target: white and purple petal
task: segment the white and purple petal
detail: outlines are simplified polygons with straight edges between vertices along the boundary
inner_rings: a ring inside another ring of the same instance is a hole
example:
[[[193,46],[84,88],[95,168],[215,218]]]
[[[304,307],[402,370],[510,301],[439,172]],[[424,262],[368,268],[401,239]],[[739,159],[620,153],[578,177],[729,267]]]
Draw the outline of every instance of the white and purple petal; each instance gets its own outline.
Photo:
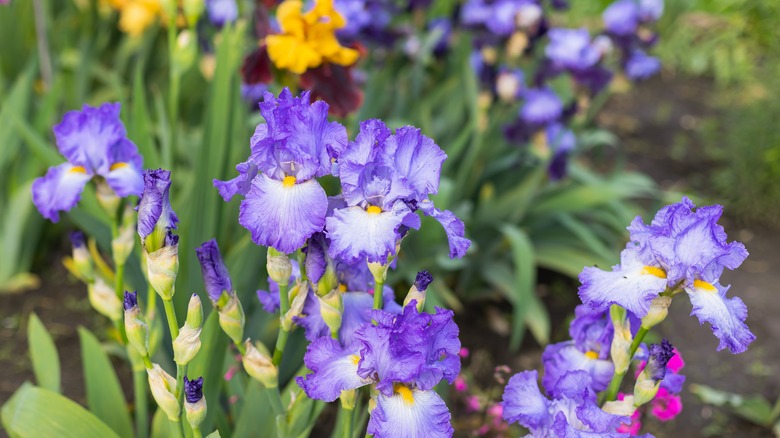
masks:
[[[361,360],[357,348],[345,348],[336,340],[329,337],[322,337],[317,339],[308,346],[304,361],[306,365],[312,372],[304,377],[297,377],[296,382],[305,392],[309,398],[331,402],[340,397],[342,391],[358,388],[373,382],[369,379],[360,377],[357,372],[358,364]]]
[[[750,343],[755,340],[755,336],[744,322],[747,317],[747,308],[741,299],[737,297],[728,298],[725,296],[730,286],[723,286],[718,283],[712,284],[697,280],[692,287],[686,287],[686,291],[693,305],[691,315],[695,315],[703,325],[707,321],[712,325],[713,332],[720,340],[717,351],[727,348],[733,353],[741,353],[745,351]]]
[[[107,183],[116,194],[120,197],[126,197],[132,195],[140,196],[144,189],[144,182],[141,167],[131,163],[123,162],[118,162],[113,164],[108,172],[102,175],[105,179]]]
[[[583,352],[576,346],[574,341],[568,341],[547,346],[542,356],[542,361],[544,365],[544,374],[542,382],[544,387],[550,389],[554,388],[559,380],[569,371],[580,370],[587,372],[591,379],[592,388],[596,391],[602,391],[606,389],[610,382],[614,373],[614,366],[611,360],[598,357],[598,352],[587,351]]]
[[[33,203],[42,215],[53,222],[59,221],[59,211],[68,211],[78,203],[85,185],[93,176],[87,173],[82,166],[74,166],[67,162],[48,169],[45,176],[36,178],[32,185],[32,195]]]
[[[443,227],[448,238],[450,251],[450,258],[459,258],[463,257],[471,245],[471,241],[465,237],[465,228],[464,224],[455,214],[448,210],[443,211],[435,208],[432,201],[425,199],[417,205],[423,213],[436,219]]]
[[[366,260],[373,262],[387,263],[388,257],[395,254],[396,242],[398,238],[398,228],[404,221],[405,217],[411,213],[408,207],[401,202],[397,202],[393,210],[375,213],[367,211],[360,207],[352,207],[335,210],[332,216],[328,217],[326,223],[327,235],[331,242],[329,249],[329,256],[350,263]]]
[[[446,404],[436,392],[431,390],[426,391],[399,385],[391,396],[387,396],[381,393],[376,396],[376,407],[371,413],[371,417],[368,424],[367,432],[378,438],[402,437],[407,438],[451,438],[454,432],[451,423],[451,416]]]
[[[503,393],[503,418],[510,423],[517,423],[533,431],[542,427],[552,420],[549,412],[550,400],[543,395],[539,388],[537,370],[519,372],[510,379]]]
[[[213,184],[217,189],[221,197],[228,203],[235,195],[245,196],[251,188],[251,182],[259,172],[256,165],[250,161],[246,161],[235,166],[240,175],[230,180],[224,181],[214,179]]]
[[[422,134],[419,129],[410,126],[406,126],[396,130],[395,136],[397,147],[393,155],[394,167],[399,173],[403,179],[405,184],[413,190],[415,198],[418,202],[438,192],[439,181],[442,164],[447,156],[432,139]]]
[[[302,247],[308,238],[318,231],[322,231],[325,224],[325,215],[327,211],[328,202],[326,193],[315,179],[287,186],[281,181],[270,178],[263,174],[253,179],[251,189],[241,204],[239,214],[239,223],[251,232],[253,241],[258,245],[269,246],[281,252],[291,253]]]

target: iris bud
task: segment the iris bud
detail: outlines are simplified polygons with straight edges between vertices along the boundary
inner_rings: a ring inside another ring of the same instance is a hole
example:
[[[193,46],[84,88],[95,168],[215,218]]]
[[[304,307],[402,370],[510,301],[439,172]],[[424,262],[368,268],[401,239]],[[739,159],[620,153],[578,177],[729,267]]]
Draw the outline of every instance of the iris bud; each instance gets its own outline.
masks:
[[[269,247],[267,254],[267,261],[266,266],[269,277],[275,282],[281,286],[289,285],[289,280],[292,273],[292,265],[287,254],[278,251],[273,248]]]
[[[177,338],[173,341],[174,361],[179,365],[187,365],[195,356],[199,351],[201,347],[201,343],[200,339],[201,329],[200,327],[196,328],[189,325],[189,323],[185,323],[179,332]]]
[[[185,398],[185,414],[189,424],[193,430],[197,429],[205,418],[207,411],[206,401],[202,394],[203,380],[203,376],[190,381],[185,375],[183,379]]]
[[[198,20],[202,14],[205,8],[205,0],[182,0],[182,8],[183,12],[188,24],[192,25],[196,24]]]
[[[70,235],[73,251],[72,256],[73,260],[74,274],[84,281],[89,282],[93,281],[94,273],[93,261],[85,243],[85,237],[83,233],[79,231],[73,231]]]
[[[148,377],[148,381],[153,397],[159,406],[168,417],[170,421],[176,422],[180,421],[180,406],[175,394],[176,380],[169,374],[162,369],[159,364],[154,363],[151,369],[147,369]]]
[[[412,300],[416,300],[416,308],[418,312],[421,312],[424,307],[426,295],[426,291],[428,287],[433,280],[433,278],[428,271],[420,271],[417,275],[414,283],[406,297],[403,304],[405,308]]]
[[[386,281],[387,273],[388,269],[390,265],[390,260],[388,260],[388,263],[384,265],[378,262],[368,262],[368,266],[369,270],[372,274],[375,282],[379,283],[383,283]]]
[[[335,289],[323,297],[317,297],[320,305],[320,312],[323,320],[330,330],[331,333],[338,333],[342,323],[343,305],[343,299],[342,292]]]
[[[326,266],[325,271],[322,276],[317,283],[317,289],[316,291],[318,296],[323,296],[336,289],[339,283],[338,278],[334,264],[329,262]]]
[[[253,344],[248,338],[245,343],[246,348],[246,352],[243,356],[243,365],[247,373],[252,377],[257,380],[266,388],[274,388],[278,386],[278,369],[273,363],[270,355],[266,347],[261,343]]]
[[[611,349],[611,355],[614,365],[616,374],[623,375],[627,372],[631,359],[630,348],[633,338],[631,332],[626,310],[618,305],[612,305],[610,309],[610,314],[614,328],[614,334]]]
[[[190,298],[190,302],[187,306],[187,324],[191,325],[192,327],[199,328],[203,325],[203,306],[200,302],[200,297],[196,294],[192,294],[192,297]]]
[[[156,251],[147,254],[147,274],[150,283],[157,293],[165,300],[171,300],[175,292],[174,287],[179,265],[178,252],[178,236],[170,235],[173,245],[167,245]]]
[[[632,416],[636,408],[634,405],[634,396],[625,396],[622,400],[618,400],[606,402],[602,408],[606,412],[615,415],[628,417]]]
[[[115,293],[114,289],[107,284],[102,278],[96,277],[94,282],[88,284],[88,297],[91,304],[98,312],[114,321],[119,319],[122,314],[122,305]]]
[[[281,318],[280,323],[283,330],[290,331],[293,327],[295,317],[301,316],[306,298],[308,295],[308,282],[306,283],[299,283],[289,290],[289,294],[290,308],[286,314],[280,316]]]
[[[355,408],[357,395],[357,389],[351,389],[349,390],[342,390],[340,396],[340,400],[342,408],[349,410],[353,410]]]
[[[645,317],[643,317],[641,322],[642,328],[649,329],[663,321],[668,314],[668,309],[672,301],[672,297],[668,296],[658,296],[652,300],[649,311]]]
[[[112,249],[114,261],[119,264],[124,264],[131,253],[133,249],[135,241],[135,228],[133,209],[127,205],[123,214],[122,223],[118,230],[118,234],[112,241]]]
[[[230,293],[224,292],[219,302],[218,308],[219,322],[224,332],[237,344],[242,341],[245,322],[245,315],[242,306],[235,293]]]
[[[138,305],[136,292],[126,292],[124,294],[124,317],[125,329],[128,341],[134,348],[140,356],[145,357],[149,356],[149,330],[143,315]]]
[[[674,352],[672,345],[664,338],[661,344],[651,344],[649,348],[649,358],[645,367],[638,377],[634,389],[634,405],[638,407],[652,400],[656,395],[666,372],[666,367]]]

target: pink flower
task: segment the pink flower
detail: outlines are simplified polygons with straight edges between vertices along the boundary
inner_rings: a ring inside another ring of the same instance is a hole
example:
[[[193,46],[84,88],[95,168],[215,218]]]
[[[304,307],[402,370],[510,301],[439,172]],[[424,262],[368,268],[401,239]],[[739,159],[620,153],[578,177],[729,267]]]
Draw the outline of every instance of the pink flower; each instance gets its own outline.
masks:
[[[642,426],[641,421],[641,413],[637,408],[634,412],[630,418],[631,422],[628,424],[622,424],[617,430],[617,432],[630,434],[632,436],[636,436],[639,432]],[[617,399],[622,401],[625,396],[625,393],[618,393]]]
[[[466,406],[467,411],[472,412],[477,412],[481,410],[481,405],[477,396],[469,396],[465,398]]]
[[[673,419],[682,411],[682,403],[680,397],[671,393],[666,388],[660,387],[656,396],[651,403],[651,414],[653,415],[661,421],[668,421]]]
[[[487,414],[492,417],[494,417],[501,418],[503,413],[503,405],[499,403],[495,403],[490,406],[487,410]]]
[[[237,367],[233,366],[231,366],[224,375],[224,379],[227,381],[230,381],[233,377],[237,371]]]
[[[490,430],[489,426],[485,425],[483,425],[477,430],[477,434],[480,436],[485,436]]]
[[[454,387],[457,392],[463,392],[467,390],[468,386],[465,380],[462,376],[463,375],[458,375],[455,380],[454,383]]]
[[[468,348],[462,346],[459,352],[459,356],[462,358],[468,358],[470,353]]]
[[[674,354],[668,363],[667,368],[675,373],[679,373],[679,371],[686,365],[680,354],[676,348],[673,350]]]

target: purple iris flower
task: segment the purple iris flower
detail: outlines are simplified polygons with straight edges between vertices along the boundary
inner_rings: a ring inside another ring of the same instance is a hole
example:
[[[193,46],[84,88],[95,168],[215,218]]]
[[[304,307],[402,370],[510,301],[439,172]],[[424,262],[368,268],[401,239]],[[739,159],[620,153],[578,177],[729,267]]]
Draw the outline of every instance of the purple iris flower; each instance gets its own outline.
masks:
[[[664,8],[664,0],[639,0],[639,17],[642,22],[653,22],[659,20],[663,14]]]
[[[596,393],[592,389],[590,375],[584,371],[572,371],[564,375],[548,393],[551,399],[542,394],[537,383],[538,373],[534,370],[518,373],[509,380],[503,395],[503,418],[510,423],[518,423],[529,430],[534,437],[584,437],[589,436],[612,437],[629,437],[629,433],[617,433],[617,428],[623,423],[629,423],[629,417],[613,415],[603,411],[598,405]]]
[[[529,27],[539,22],[542,16],[542,10],[537,1],[531,0],[468,0],[461,9],[461,22],[468,26],[482,26],[496,36],[507,37],[517,30],[518,25]]]
[[[656,381],[663,380],[666,374],[667,366],[668,363],[674,354],[673,346],[665,339],[663,339],[661,344],[651,344],[649,347],[649,358],[644,371],[648,372],[649,377]]]
[[[439,221],[446,231],[450,245],[450,258],[461,257],[471,244],[464,236],[464,225],[452,212],[437,210],[427,196],[437,193],[442,162],[446,159],[446,154],[429,138],[421,134],[419,130],[410,126],[399,128],[394,136],[381,120],[370,120],[361,123],[360,132],[355,141],[351,142],[339,159],[338,171],[341,182],[343,199],[347,206],[335,209],[326,221],[327,235],[330,240],[329,255],[351,264],[363,260],[385,264],[396,252],[396,244],[402,236],[401,229],[420,228],[420,218],[414,213],[417,209]]]
[[[206,0],[206,6],[209,20],[214,26],[221,27],[228,23],[234,22],[238,17],[238,5],[236,0]]]
[[[196,403],[203,398],[202,387],[203,389],[203,376],[193,380],[189,380],[187,376],[184,376],[183,379],[185,398],[188,403]]]
[[[749,254],[741,242],[728,243],[725,231],[717,222],[722,213],[722,207],[718,205],[697,208],[687,197],[680,202],[662,208],[649,225],[644,224],[641,217],[637,217],[628,228],[631,241],[621,255],[621,263],[613,267],[611,271],[603,271],[595,267],[586,267],[579,276],[581,283],[579,294],[583,302],[597,309],[605,309],[612,304],[619,304],[641,318],[647,314],[651,301],[667,289],[674,293],[685,289],[693,305],[692,315],[696,315],[701,323],[709,322],[720,341],[718,350],[728,347],[733,353],[744,352],[755,337],[744,322],[747,316],[747,308],[739,297],[726,298],[728,287],[721,286],[718,280],[725,268],[736,269]]]
[[[377,437],[402,436],[420,436],[447,437],[453,434],[449,412],[444,401],[431,389],[443,379],[452,383],[460,370],[458,328],[452,320],[453,312],[437,308],[435,314],[418,313],[413,299],[400,315],[380,310],[371,311],[371,317],[377,323],[366,322],[355,333],[356,342],[345,347],[335,339],[324,336],[310,344],[304,359],[312,374],[295,379],[310,398],[333,402],[343,391],[375,383],[378,393],[375,397],[376,407],[372,412],[367,431]]]
[[[246,196],[240,206],[239,223],[252,232],[252,240],[259,245],[270,246],[281,252],[291,253],[302,247],[308,238],[324,228],[328,202],[327,195],[316,179],[330,173],[333,159],[337,158],[346,146],[347,140],[346,128],[338,123],[327,121],[328,105],[322,101],[310,103],[309,92],[303,92],[300,97],[294,97],[286,87],[277,98],[267,92],[259,108],[266,122],[258,125],[251,140],[251,154],[248,160],[235,167],[241,175],[230,181],[214,180],[214,184],[227,202],[237,194]]]
[[[171,184],[170,171],[159,169],[154,170],[147,170],[143,174],[144,189],[137,208],[138,214],[137,231],[147,250],[151,252],[164,246],[175,246],[178,242],[178,236],[173,235],[171,231],[177,228],[178,218],[170,205],[169,190]]]
[[[136,147],[126,136],[126,130],[119,117],[120,103],[106,103],[98,107],[84,105],[81,111],[70,111],[65,114],[61,122],[53,127],[56,143],[61,154],[66,158],[67,162],[49,168],[45,176],[36,178],[32,186],[33,202],[42,215],[53,222],[59,221],[59,211],[68,211],[76,205],[87,182],[97,176],[103,178],[109,187],[120,197],[140,195],[144,187],[142,176],[143,160]]]
[[[72,231],[69,235],[70,240],[73,248],[76,249],[85,248],[85,236],[83,232],[79,231]]]
[[[546,57],[558,67],[571,70],[585,70],[595,65],[601,59],[601,52],[598,47],[593,44],[588,30],[584,28],[580,29],[550,29],[547,34],[550,41],[545,51]]]
[[[431,20],[428,24],[429,33],[436,31],[441,33],[435,44],[433,50],[436,55],[442,55],[449,48],[453,27],[452,21],[447,18],[440,17]]]
[[[543,124],[551,122],[559,118],[563,112],[563,104],[561,100],[553,90],[545,87],[546,88],[528,89],[523,92],[524,103],[520,110],[520,117],[524,122],[532,124]]]
[[[610,5],[603,13],[602,17],[606,30],[611,34],[622,36],[631,35],[635,33],[639,24],[639,6],[636,0],[618,0]]]
[[[232,293],[233,289],[229,273],[225,265],[217,243],[215,238],[205,242],[195,250],[201,266],[201,270],[205,286],[210,299],[214,303],[218,302],[223,292]]]
[[[545,350],[542,356],[544,368],[543,386],[550,392],[568,371],[581,370],[587,372],[591,379],[592,389],[598,392],[606,389],[614,375],[614,366],[610,357],[610,349],[614,330],[610,319],[606,311],[595,311],[585,305],[579,305],[575,310],[575,317],[570,326],[570,334],[573,340],[550,345]]]
[[[394,10],[393,5],[389,2],[381,0],[334,0],[334,7],[344,18],[346,22],[345,26],[337,31],[339,38],[348,41],[352,41],[360,39],[366,39],[383,40],[388,39],[387,30],[390,24]]]
[[[640,49],[634,49],[631,53],[625,63],[624,69],[626,74],[630,79],[635,80],[647,79],[655,74],[660,70],[661,66],[660,60],[656,57],[650,56]]]

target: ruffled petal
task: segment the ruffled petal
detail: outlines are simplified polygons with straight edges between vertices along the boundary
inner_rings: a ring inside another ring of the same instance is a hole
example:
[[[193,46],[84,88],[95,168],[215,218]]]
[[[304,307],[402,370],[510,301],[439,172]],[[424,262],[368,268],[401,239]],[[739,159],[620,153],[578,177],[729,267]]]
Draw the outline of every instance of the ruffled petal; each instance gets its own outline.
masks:
[[[550,401],[541,393],[537,381],[538,375],[536,370],[518,373],[510,379],[503,393],[503,418],[510,423],[517,423],[532,430],[540,428],[551,420],[549,410]]]
[[[32,192],[33,202],[42,215],[53,222],[59,221],[59,211],[67,211],[74,207],[80,200],[80,196],[87,182],[91,179],[92,175],[86,173],[83,167],[74,166],[69,163],[64,163],[48,169],[46,175],[35,179],[32,185]]]
[[[246,161],[238,164],[235,169],[239,172],[239,175],[231,180],[223,181],[215,179],[213,180],[213,184],[217,189],[221,197],[228,203],[234,196],[239,195],[245,196],[250,190],[252,181],[258,173],[258,170],[256,165],[250,161]]]
[[[639,258],[637,250],[633,248],[626,248],[621,254],[621,264],[614,266],[612,271],[604,271],[595,267],[585,267],[579,276],[579,280],[582,284],[579,288],[579,295],[583,302],[598,310],[604,310],[612,304],[618,304],[641,318],[647,314],[651,301],[665,290],[667,282],[666,277],[659,277],[654,273],[660,273],[658,268],[648,270]]]
[[[573,340],[561,343],[549,345],[545,350],[542,356],[544,366],[543,387],[550,389],[555,387],[559,379],[569,371],[580,370],[587,372],[591,378],[593,390],[602,391],[606,389],[609,384],[614,373],[614,366],[611,360],[602,359],[585,354],[591,352],[583,352],[579,350]]]
[[[103,175],[107,183],[119,197],[126,197],[132,195],[138,196],[142,194],[144,187],[144,183],[141,168],[126,162],[120,162],[111,166],[111,170],[107,173]]]
[[[367,432],[378,438],[402,437],[409,438],[447,438],[452,436],[454,432],[450,422],[451,416],[446,404],[436,392],[431,390],[425,391],[410,388],[399,384],[391,396],[386,396],[380,393],[376,397],[376,408],[372,411],[368,426]]]
[[[433,202],[426,199],[417,205],[423,213],[434,218],[443,226],[449,242],[450,254],[450,258],[461,258],[467,251],[471,245],[471,241],[465,237],[465,228],[464,224],[455,214],[448,210],[443,211],[435,208]]]
[[[718,283],[711,284],[696,280],[693,287],[685,288],[693,305],[691,315],[696,315],[702,325],[708,321],[711,325],[714,333],[720,340],[717,350],[719,351],[727,347],[735,354],[744,352],[755,337],[744,322],[747,316],[747,307],[739,297],[725,298],[730,286],[723,286]]]
[[[272,247],[281,252],[292,253],[301,247],[311,235],[323,229],[328,203],[326,193],[315,179],[287,187],[280,181],[272,179],[263,174],[252,180],[251,190],[241,203],[238,222],[251,232],[253,241],[259,245]]]
[[[331,242],[329,249],[330,256],[348,263],[355,263],[366,258],[370,262],[387,263],[388,257],[395,254],[396,241],[399,236],[397,231],[405,216],[411,212],[406,206],[399,202],[393,210],[376,213],[370,213],[360,207],[353,207],[335,210],[332,216],[328,217],[326,221],[327,235]]]
[[[314,372],[303,377],[297,377],[296,381],[310,398],[330,402],[336,400],[344,390],[355,389],[371,383],[371,380],[362,378],[357,374],[357,370],[360,357],[356,348],[350,349],[343,348],[338,341],[328,337],[321,337],[310,344],[304,359],[306,366]]]
[[[412,188],[418,201],[425,199],[428,195],[437,193],[438,189],[442,164],[447,156],[432,139],[422,134],[419,129],[410,126],[406,126],[396,130],[395,136],[397,146],[394,156],[394,167],[400,174],[406,185]]]

